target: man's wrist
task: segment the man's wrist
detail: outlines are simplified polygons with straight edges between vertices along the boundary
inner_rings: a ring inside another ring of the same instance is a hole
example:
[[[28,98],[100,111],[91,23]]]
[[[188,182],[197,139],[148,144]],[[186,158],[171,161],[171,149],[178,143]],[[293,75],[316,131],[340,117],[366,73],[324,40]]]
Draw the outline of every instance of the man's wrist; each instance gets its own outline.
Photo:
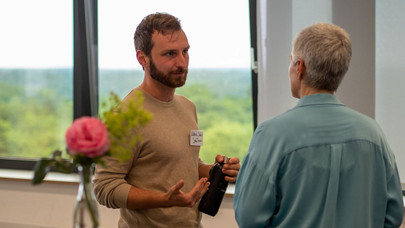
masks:
[[[162,197],[161,200],[162,206],[163,208],[167,208],[173,206],[170,204],[170,200],[169,200],[170,198],[168,193],[166,192],[167,193],[162,193]]]

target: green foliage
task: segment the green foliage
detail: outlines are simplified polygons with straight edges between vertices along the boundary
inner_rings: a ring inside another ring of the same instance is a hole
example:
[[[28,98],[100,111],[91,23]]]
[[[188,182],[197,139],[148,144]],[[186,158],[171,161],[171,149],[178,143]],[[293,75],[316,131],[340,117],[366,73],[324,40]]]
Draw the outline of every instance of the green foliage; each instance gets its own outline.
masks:
[[[7,157],[33,158],[48,157],[50,151],[65,149],[64,135],[73,119],[73,76],[72,69],[14,69],[8,70],[0,68],[0,156]],[[242,159],[247,152],[253,130],[253,123],[251,93],[251,81],[249,69],[190,69],[186,85],[178,89],[177,93],[184,95],[196,104],[200,129],[204,131],[204,144],[201,148],[200,155],[204,162],[210,163],[214,161],[216,154],[224,154],[230,157],[236,156]],[[114,91],[122,98],[127,94],[143,80],[143,70],[100,70],[99,91],[101,103],[109,101],[109,92]],[[106,112],[111,106],[100,106],[100,113]],[[62,156],[69,158],[65,152]]]
[[[144,98],[141,92],[137,92],[128,102],[124,104],[120,104],[120,100],[117,94],[111,92],[110,95],[109,103],[105,102],[102,105],[105,110],[102,115],[102,119],[104,122],[109,133],[110,145],[110,155],[122,162],[130,159],[132,150],[141,139],[142,138],[141,134],[137,132],[137,128],[144,125],[151,120],[152,114],[143,109],[142,106]]]
[[[205,84],[197,83],[178,89],[178,93],[187,97],[195,103],[198,113],[199,129],[204,131],[204,143],[200,151],[200,158],[207,163],[213,163],[217,154],[225,155],[229,157],[237,157],[242,160],[247,153],[251,138],[253,134],[252,108],[250,96],[223,95],[222,97],[217,97]]]
[[[241,159],[246,155],[250,142],[252,135],[252,126],[249,124],[245,125],[237,122],[232,122],[225,121],[216,123],[213,127],[207,129],[204,133],[204,144],[201,148],[200,157],[204,162],[211,163],[215,162],[215,156],[218,154],[224,155],[228,157],[237,157]]]
[[[72,100],[66,99],[56,98],[55,94],[51,88],[38,88],[35,93],[28,95],[23,87],[12,84],[0,84],[0,156],[11,157],[36,158],[43,156],[48,156],[50,151],[64,148],[64,133],[72,119]]]
[[[62,151],[59,150],[55,150],[52,154],[50,158],[44,158],[39,160],[36,164],[34,168],[34,176],[32,180],[32,184],[35,185],[42,183],[48,172],[50,171],[51,167],[56,167],[56,168],[59,172],[66,173],[72,173],[74,169],[74,166],[72,162],[66,159],[62,159]]]

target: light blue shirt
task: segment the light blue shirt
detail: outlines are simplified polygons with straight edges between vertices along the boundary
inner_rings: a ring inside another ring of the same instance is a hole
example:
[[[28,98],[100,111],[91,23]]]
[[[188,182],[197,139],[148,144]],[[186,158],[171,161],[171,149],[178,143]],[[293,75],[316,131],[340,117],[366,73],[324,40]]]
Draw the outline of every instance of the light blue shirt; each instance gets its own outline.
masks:
[[[389,147],[380,128],[374,120],[343,105],[335,96],[328,94],[314,94],[300,99],[294,108],[259,125],[252,139],[248,154],[244,159],[237,179],[234,200],[235,216],[240,228],[257,227],[307,227],[311,228],[322,227],[328,228],[399,227],[404,213],[401,185],[394,156]]]

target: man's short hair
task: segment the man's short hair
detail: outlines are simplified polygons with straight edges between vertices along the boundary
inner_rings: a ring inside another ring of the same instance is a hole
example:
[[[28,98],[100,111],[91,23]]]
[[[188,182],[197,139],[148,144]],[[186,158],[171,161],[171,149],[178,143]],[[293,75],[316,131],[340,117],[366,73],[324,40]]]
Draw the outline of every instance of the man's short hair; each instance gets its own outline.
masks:
[[[297,58],[301,58],[304,62],[306,69],[306,76],[305,81],[306,85],[312,88],[332,91],[336,91],[349,67],[352,54],[351,44],[349,36],[344,29],[338,26],[326,23],[317,23],[302,30],[297,36],[293,44],[293,48],[294,62]]]
[[[169,14],[165,13],[154,13],[156,14],[151,14],[145,17],[137,27],[134,36],[134,42],[136,51],[140,50],[150,57],[151,50],[153,46],[152,38],[152,34],[156,31],[160,33],[165,35],[166,33],[171,32],[179,31],[182,29],[179,19]]]

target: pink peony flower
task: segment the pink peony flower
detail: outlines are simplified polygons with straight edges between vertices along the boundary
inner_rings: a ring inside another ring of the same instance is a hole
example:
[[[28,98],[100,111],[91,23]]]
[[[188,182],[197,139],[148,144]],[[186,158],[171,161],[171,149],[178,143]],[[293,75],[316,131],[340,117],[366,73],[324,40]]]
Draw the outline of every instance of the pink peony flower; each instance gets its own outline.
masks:
[[[72,155],[81,154],[91,158],[103,155],[109,148],[110,144],[108,137],[108,132],[103,122],[96,118],[92,117],[82,117],[75,120],[71,126],[67,130],[65,136],[66,143],[68,148],[68,152]]]

